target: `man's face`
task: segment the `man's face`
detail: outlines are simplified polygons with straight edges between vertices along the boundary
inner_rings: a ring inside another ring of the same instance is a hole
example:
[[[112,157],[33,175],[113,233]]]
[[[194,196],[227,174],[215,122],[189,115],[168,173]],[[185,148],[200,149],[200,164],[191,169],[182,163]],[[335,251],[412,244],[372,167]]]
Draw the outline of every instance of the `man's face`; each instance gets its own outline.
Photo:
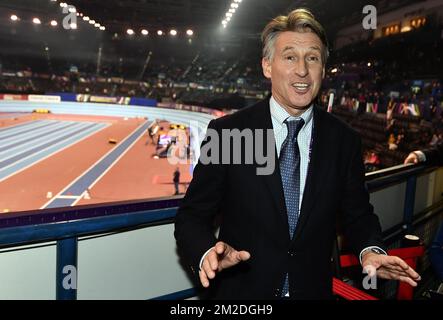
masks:
[[[262,63],[263,73],[272,83],[272,94],[276,101],[286,109],[290,114],[297,115],[301,113],[310,106],[314,99],[318,94],[325,71],[322,56],[323,45],[319,37],[314,32],[298,32],[286,31],[277,36],[274,46],[274,55],[271,61],[263,57]]]

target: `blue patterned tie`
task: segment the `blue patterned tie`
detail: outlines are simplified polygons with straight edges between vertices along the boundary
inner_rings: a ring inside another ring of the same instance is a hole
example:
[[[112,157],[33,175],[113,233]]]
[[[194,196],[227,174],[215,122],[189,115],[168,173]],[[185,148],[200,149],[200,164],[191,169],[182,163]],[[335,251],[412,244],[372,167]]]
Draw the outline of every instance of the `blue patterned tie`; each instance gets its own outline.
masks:
[[[297,136],[304,124],[303,118],[291,121],[285,120],[288,130],[288,134],[282,146],[279,159],[284,195],[288,218],[289,230],[290,236],[292,240],[297,223],[299,215],[300,185],[300,153],[297,141]],[[289,290],[288,274],[286,274],[285,282],[282,291],[282,296],[285,296]]]

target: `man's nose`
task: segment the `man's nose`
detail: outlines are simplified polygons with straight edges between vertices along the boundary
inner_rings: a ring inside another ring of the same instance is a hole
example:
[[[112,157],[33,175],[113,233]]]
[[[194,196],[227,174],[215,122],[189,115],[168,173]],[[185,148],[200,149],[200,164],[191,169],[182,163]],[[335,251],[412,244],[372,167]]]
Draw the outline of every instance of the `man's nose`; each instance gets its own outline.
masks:
[[[307,76],[309,72],[308,73],[308,68],[305,60],[303,59],[301,59],[297,61],[295,68],[295,72],[299,77],[303,77]]]

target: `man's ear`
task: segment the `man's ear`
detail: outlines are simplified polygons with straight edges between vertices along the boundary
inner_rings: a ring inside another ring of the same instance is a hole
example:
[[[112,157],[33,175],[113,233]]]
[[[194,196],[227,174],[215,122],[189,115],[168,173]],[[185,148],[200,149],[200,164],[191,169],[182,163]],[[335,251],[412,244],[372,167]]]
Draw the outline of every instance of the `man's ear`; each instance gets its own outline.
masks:
[[[272,69],[270,61],[267,58],[263,57],[262,60],[262,67],[264,76],[269,79],[271,78],[271,73]]]

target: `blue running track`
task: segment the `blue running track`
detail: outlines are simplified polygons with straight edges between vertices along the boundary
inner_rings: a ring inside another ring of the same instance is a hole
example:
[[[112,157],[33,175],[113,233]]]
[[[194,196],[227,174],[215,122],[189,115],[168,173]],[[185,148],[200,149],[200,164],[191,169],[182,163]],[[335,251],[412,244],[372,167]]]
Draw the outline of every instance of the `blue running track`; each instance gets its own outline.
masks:
[[[146,121],[140,126],[129,136],[125,140],[120,143],[113,149],[72,183],[45,205],[41,208],[49,208],[71,206],[80,200],[85,192],[102,177],[104,173],[112,167],[118,160],[122,156],[128,151],[131,147],[146,131],[149,126],[150,122]]]
[[[95,133],[110,125],[102,123],[65,121],[44,120],[29,122],[11,127],[0,129],[0,182],[17,173],[37,163]]]

